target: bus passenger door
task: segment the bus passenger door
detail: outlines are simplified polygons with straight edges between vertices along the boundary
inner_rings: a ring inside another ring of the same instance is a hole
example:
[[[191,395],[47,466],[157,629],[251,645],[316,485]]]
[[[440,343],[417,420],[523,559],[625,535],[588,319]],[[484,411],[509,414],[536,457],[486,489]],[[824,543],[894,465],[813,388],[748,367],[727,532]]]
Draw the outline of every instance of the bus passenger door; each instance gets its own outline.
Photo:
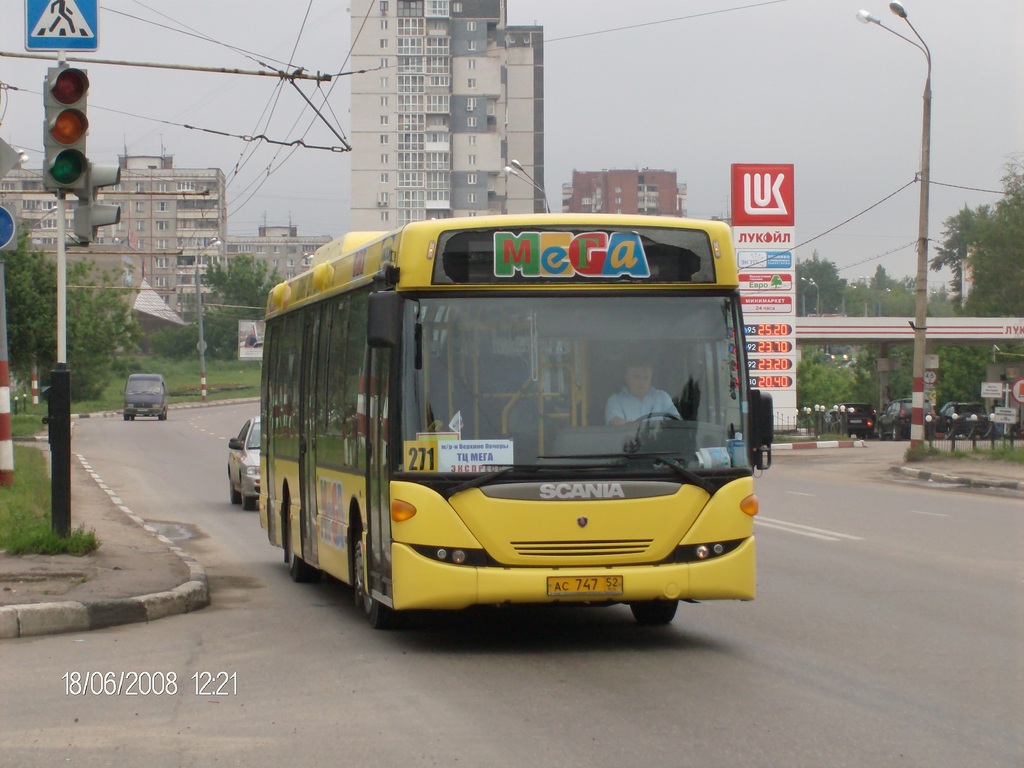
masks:
[[[367,424],[368,434],[367,498],[368,502],[367,529],[367,592],[384,605],[391,606],[393,601],[389,481],[390,481],[388,434],[389,426],[389,397],[392,349],[384,348],[370,348],[369,404]]]
[[[317,540],[316,447],[316,416],[319,397],[317,338],[318,313],[312,312],[306,315],[303,326],[300,383],[300,392],[309,393],[309,397],[299,397],[298,402],[300,432],[299,443],[300,550],[301,559],[313,566],[318,566]]]

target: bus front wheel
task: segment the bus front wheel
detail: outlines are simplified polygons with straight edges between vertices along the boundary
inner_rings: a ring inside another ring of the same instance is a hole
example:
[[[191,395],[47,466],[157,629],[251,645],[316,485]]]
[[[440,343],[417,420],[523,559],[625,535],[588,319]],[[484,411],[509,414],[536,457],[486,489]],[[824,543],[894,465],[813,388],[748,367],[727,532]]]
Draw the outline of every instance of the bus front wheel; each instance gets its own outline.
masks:
[[[286,558],[288,561],[290,575],[293,581],[297,583],[312,583],[320,580],[322,573],[318,568],[310,565],[304,560],[293,552],[290,547],[286,551]]]
[[[629,604],[635,620],[638,624],[651,626],[656,625],[667,625],[674,619],[678,606],[678,601],[660,600],[634,602]]]
[[[365,537],[360,535],[355,547],[354,576],[354,596],[357,607],[361,607],[371,627],[375,629],[391,629],[400,626],[400,614],[394,610],[375,599],[369,592],[366,581]]]

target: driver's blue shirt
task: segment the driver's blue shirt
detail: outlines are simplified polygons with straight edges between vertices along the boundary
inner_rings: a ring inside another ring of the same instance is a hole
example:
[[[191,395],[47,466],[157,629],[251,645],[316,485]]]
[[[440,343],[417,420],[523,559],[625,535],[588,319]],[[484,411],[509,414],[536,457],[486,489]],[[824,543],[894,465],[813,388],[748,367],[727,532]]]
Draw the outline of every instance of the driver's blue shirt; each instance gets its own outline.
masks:
[[[660,389],[650,388],[642,399],[633,396],[626,386],[621,391],[610,396],[606,404],[605,420],[607,425],[614,418],[619,417],[628,422],[635,421],[653,413],[666,413],[678,419],[680,416],[668,393]]]

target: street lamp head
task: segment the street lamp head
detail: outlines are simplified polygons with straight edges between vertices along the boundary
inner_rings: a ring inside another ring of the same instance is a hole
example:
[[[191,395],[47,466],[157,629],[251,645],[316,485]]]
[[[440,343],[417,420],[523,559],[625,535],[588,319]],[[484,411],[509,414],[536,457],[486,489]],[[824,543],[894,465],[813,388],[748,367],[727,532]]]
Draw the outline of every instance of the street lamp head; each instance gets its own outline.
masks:
[[[510,175],[517,176],[519,175],[515,169],[508,165],[506,165],[503,170],[506,175]]]
[[[858,11],[856,18],[863,23],[870,23],[881,24],[881,19],[873,15],[868,11],[863,9]]]
[[[511,159],[509,164],[519,171],[525,172],[523,165],[519,161],[515,159]]]
[[[907,19],[907,15],[906,11],[901,3],[894,0],[888,4],[891,12],[898,17],[903,19]]]

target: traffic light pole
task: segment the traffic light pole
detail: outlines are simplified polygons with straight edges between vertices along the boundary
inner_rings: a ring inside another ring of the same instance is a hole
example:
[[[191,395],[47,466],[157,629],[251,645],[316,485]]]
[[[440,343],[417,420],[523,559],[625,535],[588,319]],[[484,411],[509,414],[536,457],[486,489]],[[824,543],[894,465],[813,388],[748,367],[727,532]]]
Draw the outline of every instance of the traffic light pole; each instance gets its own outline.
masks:
[[[71,530],[71,489],[70,484],[71,464],[70,371],[67,366],[66,315],[66,204],[64,193],[59,193],[57,201],[57,360],[51,375],[51,382],[47,392],[48,408],[47,424],[51,456],[51,525],[53,532],[62,537],[67,537]]]
[[[67,237],[66,222],[66,199],[63,193],[59,193],[57,199],[57,359],[58,363],[67,363],[66,318],[66,241]]]

